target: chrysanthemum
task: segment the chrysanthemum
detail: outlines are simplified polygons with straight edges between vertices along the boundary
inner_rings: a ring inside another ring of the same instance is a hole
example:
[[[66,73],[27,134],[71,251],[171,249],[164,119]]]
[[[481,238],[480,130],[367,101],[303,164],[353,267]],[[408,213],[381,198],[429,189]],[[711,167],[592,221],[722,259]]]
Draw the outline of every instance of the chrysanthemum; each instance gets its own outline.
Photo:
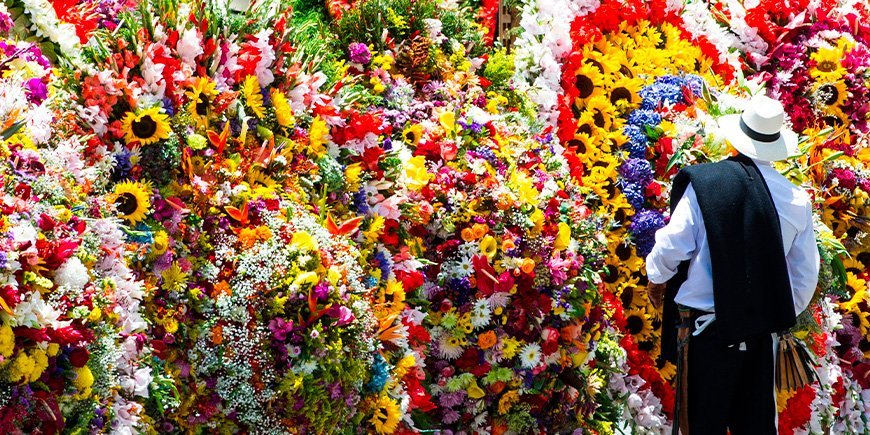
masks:
[[[536,343],[529,343],[523,346],[519,354],[521,366],[527,369],[531,369],[540,364],[542,357],[541,347]]]
[[[146,183],[127,181],[115,184],[113,193],[109,199],[115,206],[116,211],[120,214],[121,217],[134,224],[144,219],[149,211],[150,205],[150,195],[151,187]]]
[[[827,82],[831,82],[836,81],[843,77],[847,72],[840,62],[841,52],[836,48],[821,48],[810,56],[811,60],[815,62],[814,66],[810,68],[809,72],[811,77],[815,79]]]
[[[135,142],[146,145],[169,138],[170,128],[167,115],[160,112],[160,107],[153,107],[136,113],[134,112],[128,112],[122,120],[122,129],[125,135],[125,141],[129,144]]]
[[[163,280],[162,286],[163,290],[180,292],[186,287],[187,283],[188,274],[182,271],[177,262],[173,262],[169,268],[162,272],[161,276]]]

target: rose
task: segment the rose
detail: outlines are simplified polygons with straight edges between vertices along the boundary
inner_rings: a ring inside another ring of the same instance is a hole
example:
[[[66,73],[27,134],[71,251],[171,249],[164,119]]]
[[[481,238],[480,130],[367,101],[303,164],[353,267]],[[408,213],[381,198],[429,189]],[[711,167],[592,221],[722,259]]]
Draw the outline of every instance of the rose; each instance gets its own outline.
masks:
[[[81,347],[73,348],[69,355],[69,359],[71,364],[75,367],[79,368],[84,367],[87,363],[89,359],[89,353],[87,349]]]

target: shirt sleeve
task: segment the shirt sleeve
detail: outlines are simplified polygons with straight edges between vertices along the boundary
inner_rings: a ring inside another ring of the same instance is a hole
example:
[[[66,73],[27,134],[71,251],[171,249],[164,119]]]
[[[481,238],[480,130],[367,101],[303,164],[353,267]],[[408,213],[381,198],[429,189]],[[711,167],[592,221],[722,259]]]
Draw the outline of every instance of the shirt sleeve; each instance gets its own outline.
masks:
[[[807,206],[806,219],[807,224],[797,235],[793,244],[786,257],[791,283],[794,302],[795,313],[799,314],[807,308],[814,294],[817,285],[820,266],[820,259],[813,227],[812,212],[811,207]]]
[[[649,281],[656,284],[665,283],[676,274],[679,264],[683,261],[690,259],[697,249],[697,240],[699,232],[699,225],[703,224],[696,196],[690,183],[685,192],[672,213],[668,224],[656,232],[654,247],[646,259],[646,268]]]

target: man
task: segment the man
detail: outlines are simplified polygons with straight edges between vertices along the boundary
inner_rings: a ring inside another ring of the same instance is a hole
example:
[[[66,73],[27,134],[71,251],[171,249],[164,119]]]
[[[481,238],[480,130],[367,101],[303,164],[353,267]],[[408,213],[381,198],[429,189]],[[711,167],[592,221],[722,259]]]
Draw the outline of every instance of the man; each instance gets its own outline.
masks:
[[[763,95],[752,99],[744,114],[723,117],[719,123],[721,132],[740,154],[720,162],[683,168],[673,181],[670,222],[657,232],[655,246],[647,258],[650,299],[657,308],[663,304],[666,288],[668,295],[663,332],[663,354],[678,341],[672,325],[679,324],[680,343],[689,345],[678,367],[681,387],[678,393],[678,426],[685,435],[752,434],[777,434],[774,377],[776,333],[784,332],[795,324],[796,315],[807,308],[816,286],[820,260],[814,236],[810,198],[806,192],[791,183],[770,166],[770,162],[785,159],[796,152],[798,139],[796,133],[783,128],[784,110],[779,102]]]

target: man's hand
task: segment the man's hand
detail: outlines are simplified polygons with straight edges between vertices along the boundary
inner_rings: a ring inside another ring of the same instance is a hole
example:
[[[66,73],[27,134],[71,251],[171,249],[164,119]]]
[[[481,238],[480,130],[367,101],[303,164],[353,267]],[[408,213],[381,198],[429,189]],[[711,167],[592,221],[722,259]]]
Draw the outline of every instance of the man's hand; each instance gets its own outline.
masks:
[[[653,306],[658,310],[663,306],[665,290],[666,290],[666,284],[657,284],[649,282],[646,289],[648,297]]]

